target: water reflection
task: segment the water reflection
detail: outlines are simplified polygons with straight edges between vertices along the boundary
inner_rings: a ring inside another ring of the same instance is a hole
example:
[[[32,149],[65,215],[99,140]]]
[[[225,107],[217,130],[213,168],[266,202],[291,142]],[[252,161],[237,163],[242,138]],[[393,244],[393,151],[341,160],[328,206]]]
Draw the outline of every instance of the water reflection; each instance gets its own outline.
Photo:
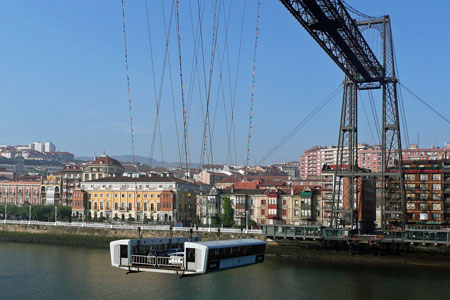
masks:
[[[108,250],[31,244],[0,243],[0,299],[190,299],[356,299],[450,299],[450,274],[449,270],[403,267],[393,267],[333,264],[316,261],[301,261],[282,258],[268,258],[264,264],[218,272],[207,275],[180,279],[173,275],[146,273],[125,275],[125,271],[110,266]]]

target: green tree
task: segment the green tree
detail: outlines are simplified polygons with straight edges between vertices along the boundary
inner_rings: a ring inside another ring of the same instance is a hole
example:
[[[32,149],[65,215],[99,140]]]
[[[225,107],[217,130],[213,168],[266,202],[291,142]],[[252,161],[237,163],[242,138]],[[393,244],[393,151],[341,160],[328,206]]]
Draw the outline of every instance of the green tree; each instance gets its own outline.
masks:
[[[222,206],[223,210],[224,213],[220,215],[220,220],[224,227],[232,227],[234,224],[234,210],[231,205],[231,201],[229,197],[225,197],[221,200],[223,200]]]

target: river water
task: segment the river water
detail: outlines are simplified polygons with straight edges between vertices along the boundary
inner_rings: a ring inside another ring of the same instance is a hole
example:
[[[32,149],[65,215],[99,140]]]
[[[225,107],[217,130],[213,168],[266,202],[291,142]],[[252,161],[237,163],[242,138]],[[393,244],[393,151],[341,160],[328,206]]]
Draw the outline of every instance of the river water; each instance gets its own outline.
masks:
[[[0,299],[231,299],[379,299],[450,299],[450,270],[437,268],[391,267],[368,265],[348,265],[315,261],[305,261],[270,257],[262,264],[180,279],[174,275],[143,273],[126,275],[124,270],[111,267],[108,250],[77,247],[33,244],[9,243],[0,242]]]

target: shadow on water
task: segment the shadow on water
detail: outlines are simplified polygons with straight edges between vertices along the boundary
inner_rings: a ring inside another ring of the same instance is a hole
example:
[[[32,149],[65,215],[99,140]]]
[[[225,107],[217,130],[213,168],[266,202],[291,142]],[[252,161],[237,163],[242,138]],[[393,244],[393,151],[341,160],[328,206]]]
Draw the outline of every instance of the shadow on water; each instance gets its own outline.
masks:
[[[450,299],[450,271],[443,269],[408,267],[392,267],[368,265],[347,265],[316,261],[302,261],[285,258],[268,257],[264,264],[218,272],[205,275],[180,279],[174,275],[144,273],[125,275],[125,271],[110,266],[109,252],[107,250],[76,247],[29,244],[0,243],[0,283],[1,299],[164,299],[336,299],[409,299]]]

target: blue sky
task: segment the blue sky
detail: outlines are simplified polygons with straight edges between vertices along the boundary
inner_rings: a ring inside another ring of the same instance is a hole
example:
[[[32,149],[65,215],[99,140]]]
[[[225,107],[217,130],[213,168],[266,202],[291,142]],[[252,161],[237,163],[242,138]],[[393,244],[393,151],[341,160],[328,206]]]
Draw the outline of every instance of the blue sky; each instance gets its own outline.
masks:
[[[25,144],[34,140],[52,140],[58,149],[89,156],[105,152],[112,155],[131,153],[129,119],[120,0],[45,0],[5,0],[0,15],[2,19],[0,57],[0,99],[1,103],[0,122],[2,130],[0,144]],[[255,100],[250,163],[258,161],[288,132],[342,82],[344,76],[340,70],[277,0],[264,0],[261,8],[260,35],[257,52]],[[450,9],[450,1],[438,0],[426,6],[423,1],[365,1],[347,0],[353,7],[369,15],[390,15],[400,81],[450,119],[449,89],[450,85],[450,20],[446,14]],[[211,120],[215,120],[213,139],[214,162],[229,162],[227,135],[223,99],[230,119],[230,77],[232,91],[238,70],[236,93],[235,117],[237,162],[242,164],[246,157],[257,0],[247,0],[239,69],[237,63],[244,0],[224,0],[228,25],[228,59],[223,54],[225,37],[223,8],[220,13],[215,61],[211,89]],[[135,134],[136,154],[149,157],[155,114],[155,101],[144,0],[127,0],[125,4],[132,106]],[[176,25],[173,20],[169,43],[170,66],[166,70],[162,92],[160,119],[164,159],[168,161],[178,161],[175,119],[180,133],[182,121]],[[336,144],[337,139],[341,97],[339,93],[322,111],[265,162],[297,160],[304,150],[314,145]],[[427,148],[433,144],[441,147],[450,140],[450,126],[404,90],[403,94],[410,141]],[[148,0],[156,82],[160,84],[164,57],[165,42],[162,9],[164,3],[167,25],[172,1]],[[194,87],[188,132],[191,162],[199,162],[203,128],[201,110],[205,104],[203,67],[200,63],[200,80],[193,80]],[[180,8],[184,89],[189,90],[194,46],[189,4],[196,15],[197,1],[181,0]],[[202,24],[204,53],[197,58],[205,61],[207,82],[212,38],[213,1],[207,0]],[[360,142],[374,143],[364,113],[360,111]],[[153,158],[162,160],[158,134]],[[221,57],[225,58],[222,71],[223,96],[219,89]],[[172,76],[176,119],[174,115],[170,84],[170,72]],[[370,115],[367,95],[361,101]],[[376,45],[375,34],[367,37]],[[381,97],[375,97],[378,105]]]

